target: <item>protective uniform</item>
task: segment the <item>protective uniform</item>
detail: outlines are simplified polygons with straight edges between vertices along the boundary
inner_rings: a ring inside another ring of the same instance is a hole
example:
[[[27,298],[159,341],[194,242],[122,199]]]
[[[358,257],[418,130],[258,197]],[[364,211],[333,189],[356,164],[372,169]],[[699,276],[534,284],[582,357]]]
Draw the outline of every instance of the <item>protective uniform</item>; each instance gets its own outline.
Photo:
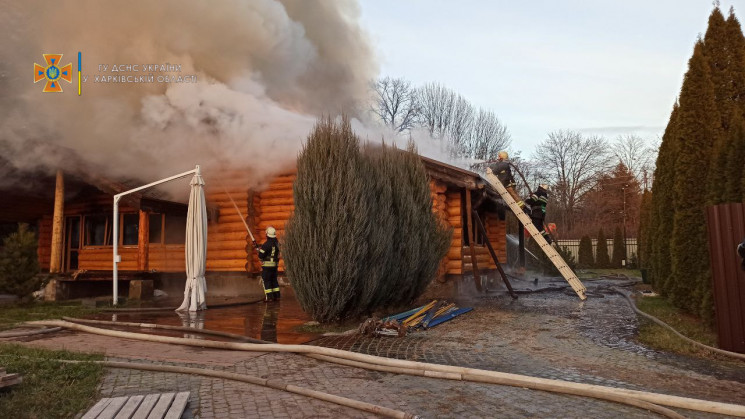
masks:
[[[510,163],[507,161],[508,155],[504,150],[498,153],[498,161],[488,167],[491,171],[499,180],[516,203],[522,208],[525,204],[523,202],[514,190],[514,186],[516,185],[511,169]]]
[[[742,243],[739,244],[737,250],[739,255],[742,259],[742,264],[741,266],[744,271],[745,269],[745,239],[743,239]]]
[[[276,230],[272,227],[267,227],[267,241],[258,248],[258,256],[262,266],[262,270],[261,274],[265,291],[265,297],[266,301],[272,300],[272,301],[280,299],[280,290],[277,278],[280,253],[279,243],[276,237]]]
[[[530,206],[531,212],[530,216],[532,222],[549,244],[551,244],[552,240],[545,227],[544,222],[546,214],[546,208],[548,201],[548,187],[545,185],[540,185],[529,197],[525,202]]]

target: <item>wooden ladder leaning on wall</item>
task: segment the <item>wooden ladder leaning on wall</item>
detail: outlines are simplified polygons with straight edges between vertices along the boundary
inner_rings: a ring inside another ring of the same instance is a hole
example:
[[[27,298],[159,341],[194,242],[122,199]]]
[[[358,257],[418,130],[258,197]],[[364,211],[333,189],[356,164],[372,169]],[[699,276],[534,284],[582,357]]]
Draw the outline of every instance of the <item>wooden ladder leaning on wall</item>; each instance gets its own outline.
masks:
[[[486,174],[486,178],[494,187],[512,211],[538,244],[542,250],[577,294],[582,301],[587,298],[585,294],[586,288],[555,249],[550,245],[547,242],[532,222],[530,218],[514,200],[502,184],[494,174]]]

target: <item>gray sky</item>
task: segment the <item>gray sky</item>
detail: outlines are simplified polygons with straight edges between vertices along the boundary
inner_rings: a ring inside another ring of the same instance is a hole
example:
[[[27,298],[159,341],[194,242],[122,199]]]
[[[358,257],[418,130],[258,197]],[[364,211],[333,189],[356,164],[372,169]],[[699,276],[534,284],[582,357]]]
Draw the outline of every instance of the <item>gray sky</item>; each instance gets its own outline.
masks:
[[[561,129],[579,130],[613,139],[620,134],[635,133],[653,143],[661,136],[680,88],[696,38],[705,32],[708,18],[713,6],[710,0],[539,1],[417,0],[361,0],[363,26],[371,35],[381,63],[381,75],[406,78],[418,85],[433,81],[440,82],[468,98],[474,105],[494,110],[513,135],[512,149],[530,154],[549,132]],[[721,8],[726,17],[732,5],[742,24],[745,20],[745,0],[722,1]]]

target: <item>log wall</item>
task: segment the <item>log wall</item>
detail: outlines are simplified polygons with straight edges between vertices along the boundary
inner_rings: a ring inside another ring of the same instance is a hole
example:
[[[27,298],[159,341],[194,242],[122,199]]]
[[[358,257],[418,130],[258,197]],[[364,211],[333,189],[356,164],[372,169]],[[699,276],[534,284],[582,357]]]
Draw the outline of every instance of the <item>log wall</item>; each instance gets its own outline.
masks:
[[[208,227],[208,238],[206,271],[237,271],[246,272],[248,257],[247,240],[250,241],[241,217],[230,200],[231,196],[243,217],[248,217],[248,200],[249,194],[245,180],[245,175],[240,173],[227,173],[220,176],[221,185],[205,185],[207,206],[218,207],[219,215],[217,222],[211,222]],[[184,254],[182,249],[181,256],[182,270],[184,270]]]
[[[51,214],[41,218],[38,222],[38,241],[37,254],[40,267],[43,271],[48,272],[50,266],[51,254],[52,232],[52,218]]]
[[[453,234],[449,251],[447,257],[447,274],[454,274],[459,275],[463,273],[463,230],[461,189],[456,190],[448,190],[445,194],[445,198],[448,224],[453,228]]]
[[[259,244],[263,243],[266,239],[266,228],[271,225],[276,229],[278,238],[281,242],[284,235],[286,225],[294,209],[293,188],[293,184],[296,178],[296,173],[276,176],[268,186],[254,195],[252,212],[255,228],[254,233]],[[256,272],[260,271],[260,263],[256,252],[252,252],[252,264]],[[284,259],[280,251],[280,258],[279,271],[284,273]]]
[[[447,224],[448,216],[448,209],[446,193],[447,191],[447,185],[440,181],[433,178],[430,182],[430,187],[432,202],[432,210],[442,222]],[[436,274],[436,278],[443,282],[448,269],[449,255],[446,255],[442,260]]]

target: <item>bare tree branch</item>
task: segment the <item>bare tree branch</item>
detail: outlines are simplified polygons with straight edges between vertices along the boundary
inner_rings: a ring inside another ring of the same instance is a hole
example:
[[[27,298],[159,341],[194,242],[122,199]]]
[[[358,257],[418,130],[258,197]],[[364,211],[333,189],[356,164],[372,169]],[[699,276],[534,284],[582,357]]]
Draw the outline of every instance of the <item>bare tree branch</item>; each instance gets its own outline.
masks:
[[[410,81],[400,78],[394,78],[386,77],[375,81],[373,88],[376,95],[374,104],[371,109],[380,119],[384,124],[399,132],[401,132],[411,129],[415,124],[417,113],[416,91],[412,86]]]

